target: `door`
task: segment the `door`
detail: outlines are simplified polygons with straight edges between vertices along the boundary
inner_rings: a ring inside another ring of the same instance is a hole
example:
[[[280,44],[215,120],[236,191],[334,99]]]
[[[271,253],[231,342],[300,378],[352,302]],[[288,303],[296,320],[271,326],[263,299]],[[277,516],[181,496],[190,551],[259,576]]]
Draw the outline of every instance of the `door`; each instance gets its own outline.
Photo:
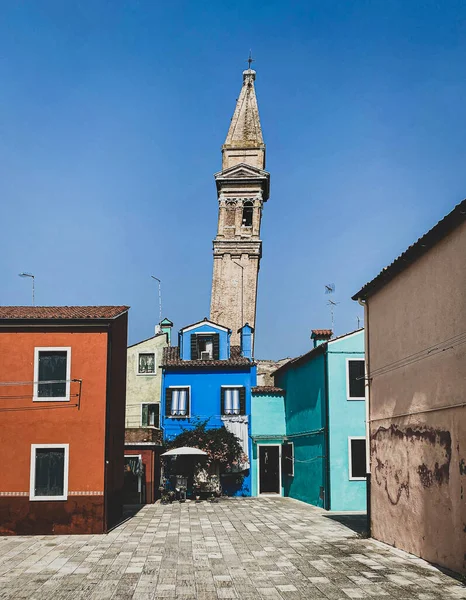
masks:
[[[259,493],[273,493],[280,494],[280,447],[276,445],[266,445],[262,446],[259,446]]]

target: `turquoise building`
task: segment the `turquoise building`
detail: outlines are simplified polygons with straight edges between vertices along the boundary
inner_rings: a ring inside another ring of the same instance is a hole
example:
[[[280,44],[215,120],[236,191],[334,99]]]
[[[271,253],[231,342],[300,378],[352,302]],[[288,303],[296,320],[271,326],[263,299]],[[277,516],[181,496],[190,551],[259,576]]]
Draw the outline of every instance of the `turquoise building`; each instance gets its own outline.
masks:
[[[331,330],[313,330],[311,337],[315,346],[311,351],[286,363],[275,372],[275,382],[284,392],[284,408],[285,434],[282,439],[286,446],[282,446],[281,479],[282,494],[334,511],[366,511],[365,381],[364,376],[364,331],[361,329],[331,340]],[[252,415],[259,409],[253,394]],[[276,431],[279,419],[276,414],[271,430]],[[252,437],[256,434],[253,417]],[[288,464],[292,462],[291,474]]]
[[[287,465],[283,468],[286,452],[283,448],[286,440],[286,431],[284,401],[284,391],[279,388],[268,386],[257,386],[252,388],[251,415],[252,460],[251,465],[251,490],[253,497],[262,494],[273,494],[284,495],[284,474]],[[292,463],[287,461],[290,469]]]

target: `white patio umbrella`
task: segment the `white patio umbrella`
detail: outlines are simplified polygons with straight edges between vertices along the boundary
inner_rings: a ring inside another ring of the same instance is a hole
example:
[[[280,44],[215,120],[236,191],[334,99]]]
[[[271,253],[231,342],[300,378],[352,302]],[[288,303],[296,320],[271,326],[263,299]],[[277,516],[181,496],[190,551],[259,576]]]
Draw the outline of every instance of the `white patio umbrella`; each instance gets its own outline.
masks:
[[[189,455],[207,455],[207,453],[197,448],[187,447],[181,447],[179,448],[175,448],[168,451],[162,454],[161,456],[168,456]]]

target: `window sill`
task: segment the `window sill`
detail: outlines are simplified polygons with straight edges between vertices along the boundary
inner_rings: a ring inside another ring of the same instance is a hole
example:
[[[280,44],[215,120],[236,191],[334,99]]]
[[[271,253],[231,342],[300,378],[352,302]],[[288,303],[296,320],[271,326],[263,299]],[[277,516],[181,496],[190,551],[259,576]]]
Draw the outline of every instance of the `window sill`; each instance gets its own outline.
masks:
[[[347,398],[347,401],[364,401],[365,399],[365,397],[354,397],[350,398]]]
[[[137,376],[148,376],[153,377],[157,375],[157,373],[155,372],[153,373],[137,373]]]
[[[165,418],[174,419],[189,419],[190,417],[190,415],[169,415]]]
[[[29,500],[32,501],[66,501],[68,498],[67,494],[66,496],[29,496]]]
[[[349,477],[349,481],[366,481],[366,477]]]
[[[69,396],[61,397],[43,397],[33,396],[33,401],[36,402],[67,402],[71,401]]]

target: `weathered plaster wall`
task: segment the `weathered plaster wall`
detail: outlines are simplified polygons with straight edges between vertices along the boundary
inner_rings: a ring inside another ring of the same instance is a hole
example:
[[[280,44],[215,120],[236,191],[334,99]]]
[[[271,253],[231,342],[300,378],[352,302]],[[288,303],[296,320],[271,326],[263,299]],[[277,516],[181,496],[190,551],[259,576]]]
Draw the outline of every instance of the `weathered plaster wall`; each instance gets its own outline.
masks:
[[[257,287],[260,255],[258,246],[256,255],[247,254],[246,250],[241,254],[214,254],[212,293],[211,306],[211,317],[213,321],[232,328],[231,345],[239,345],[240,341],[238,331],[246,322],[255,327]]]
[[[464,266],[466,253],[466,225],[465,223],[369,299],[369,352],[371,375],[371,414],[372,530],[374,537],[458,572],[466,573],[466,407],[448,408],[466,401],[466,347],[464,343],[466,328],[466,271]]]
[[[162,361],[163,348],[167,346],[167,337],[164,333],[129,347],[127,351],[126,400],[126,427],[141,427],[141,403],[160,403],[161,392],[162,372],[160,365]],[[155,352],[155,368],[155,375],[147,374],[148,375],[138,374],[138,353]]]

